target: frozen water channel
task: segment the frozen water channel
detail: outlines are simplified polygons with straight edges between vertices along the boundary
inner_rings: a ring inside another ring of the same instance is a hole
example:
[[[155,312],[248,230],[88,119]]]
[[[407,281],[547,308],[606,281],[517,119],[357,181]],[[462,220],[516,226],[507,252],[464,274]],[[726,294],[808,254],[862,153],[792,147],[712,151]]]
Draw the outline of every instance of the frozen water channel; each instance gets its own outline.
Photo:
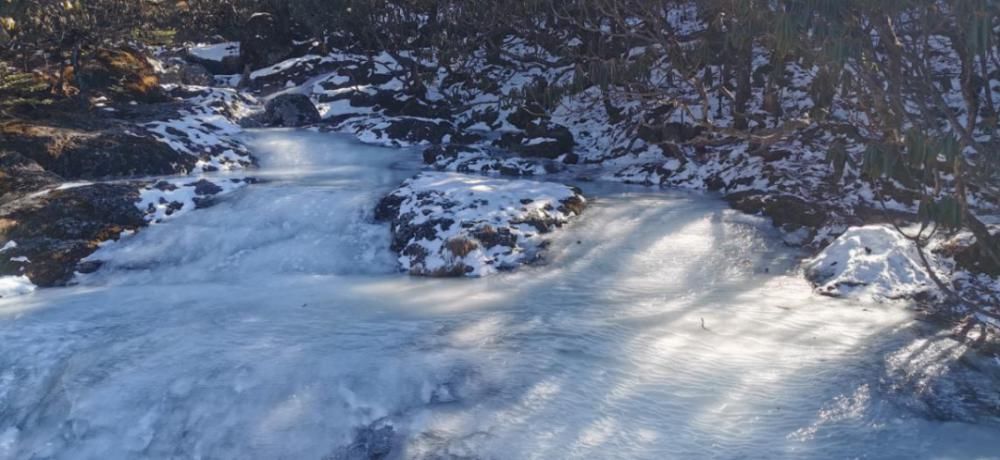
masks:
[[[767,225],[729,211],[713,197],[656,192],[598,183],[578,183],[593,200],[584,215],[555,237],[544,264],[483,279],[417,279],[398,273],[386,226],[371,222],[375,201],[419,168],[416,152],[360,146],[335,135],[287,131],[255,133],[253,144],[267,182],[241,190],[215,206],[148,229],[98,253],[109,264],[77,285],[0,301],[0,459],[231,458],[293,459],[350,458],[967,458],[1000,456],[1000,432],[995,425],[940,421],[906,403],[885,375],[915,338],[910,314],[900,305],[861,304],[816,296],[795,271],[795,255],[783,247]]]

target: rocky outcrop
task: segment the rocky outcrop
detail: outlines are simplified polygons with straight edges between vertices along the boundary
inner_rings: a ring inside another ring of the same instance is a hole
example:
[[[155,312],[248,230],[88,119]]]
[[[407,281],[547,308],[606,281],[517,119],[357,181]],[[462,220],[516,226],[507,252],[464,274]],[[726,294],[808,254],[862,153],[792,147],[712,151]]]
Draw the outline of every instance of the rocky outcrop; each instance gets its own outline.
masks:
[[[558,183],[495,179],[451,173],[422,173],[406,181],[397,189],[381,200],[376,209],[375,219],[390,222],[392,234],[392,249],[398,252],[401,268],[413,275],[442,277],[486,275],[536,260],[545,246],[545,235],[560,227],[583,211],[586,201],[578,189]]]
[[[46,192],[25,197],[0,205],[0,240],[14,247],[4,252],[0,260],[0,275],[25,275],[36,285],[44,287],[63,284],[71,278],[76,269],[77,262],[94,251],[101,242],[116,239],[124,231],[137,229],[146,224],[143,213],[134,205],[139,199],[138,185],[127,184],[94,184]]]
[[[18,153],[10,151],[0,151],[0,204],[4,203],[29,193],[38,191],[42,189],[59,183],[63,180],[57,175],[44,170],[38,163]]]
[[[0,125],[0,142],[6,148],[17,152],[35,162],[46,170],[68,179],[95,179],[144,175],[163,175],[189,172],[194,166],[198,158],[178,152],[137,128],[131,128],[114,123],[109,123],[99,129],[89,130],[69,126],[49,125],[31,121],[12,121]]]
[[[319,122],[320,116],[316,108],[308,97],[304,95],[292,93],[293,94],[284,94],[274,97],[266,103],[263,121],[267,126],[292,127],[299,127]]]

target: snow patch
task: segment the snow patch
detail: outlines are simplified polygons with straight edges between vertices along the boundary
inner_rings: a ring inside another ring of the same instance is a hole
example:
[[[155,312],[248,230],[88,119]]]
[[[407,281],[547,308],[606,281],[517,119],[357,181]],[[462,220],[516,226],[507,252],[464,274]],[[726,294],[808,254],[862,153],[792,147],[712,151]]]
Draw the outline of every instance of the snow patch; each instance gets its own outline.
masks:
[[[21,276],[6,276],[0,277],[0,298],[12,297],[31,293],[36,289],[36,285],[32,284],[28,277],[23,275]]]

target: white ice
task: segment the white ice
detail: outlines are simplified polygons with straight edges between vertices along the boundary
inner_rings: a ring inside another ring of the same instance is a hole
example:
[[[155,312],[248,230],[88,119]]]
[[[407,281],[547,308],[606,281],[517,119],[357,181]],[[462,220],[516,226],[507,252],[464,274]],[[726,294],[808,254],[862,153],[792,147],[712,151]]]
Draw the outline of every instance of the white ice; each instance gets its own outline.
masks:
[[[47,290],[0,302],[0,459],[43,458],[101,459],[168,458],[325,458],[355,440],[355,430],[377,421],[394,427],[392,458],[994,458],[1000,450],[997,426],[937,421],[907,407],[886,381],[886,355],[914,344],[913,319],[899,303],[869,304],[817,296],[793,269],[796,258],[762,222],[730,212],[715,197],[654,192],[598,183],[578,183],[593,200],[584,215],[555,236],[545,264],[482,279],[417,279],[398,273],[386,226],[371,222],[372,209],[379,197],[415,173],[418,153],[357,145],[334,135],[288,131],[255,133],[263,183],[234,192],[212,208],[191,212],[100,250],[107,266],[70,288]]]

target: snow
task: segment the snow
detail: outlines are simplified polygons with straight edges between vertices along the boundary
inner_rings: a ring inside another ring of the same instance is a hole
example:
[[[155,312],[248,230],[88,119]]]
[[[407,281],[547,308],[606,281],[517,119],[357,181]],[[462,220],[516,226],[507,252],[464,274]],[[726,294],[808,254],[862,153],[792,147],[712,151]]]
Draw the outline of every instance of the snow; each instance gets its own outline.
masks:
[[[224,43],[206,44],[197,44],[189,48],[188,53],[195,57],[203,60],[220,62],[229,57],[238,57],[240,53],[240,42],[222,42]]]
[[[28,294],[34,291],[36,288],[26,276],[2,276],[0,279],[0,298],[6,298]]]
[[[247,185],[247,181],[242,178],[224,178],[211,180],[206,178],[176,178],[159,181],[146,187],[140,191],[140,199],[135,205],[146,214],[146,220],[152,223],[158,223],[178,217],[197,208],[199,204],[211,199],[231,193]],[[214,186],[210,192],[199,192],[199,183],[208,183]]]
[[[849,228],[814,258],[807,260],[804,265],[808,276],[816,285],[817,291],[829,295],[858,297],[865,296],[877,299],[892,299],[912,296],[932,290],[934,286],[931,278],[921,262],[915,244],[890,227],[876,225]],[[930,259],[934,254],[927,254]]]

